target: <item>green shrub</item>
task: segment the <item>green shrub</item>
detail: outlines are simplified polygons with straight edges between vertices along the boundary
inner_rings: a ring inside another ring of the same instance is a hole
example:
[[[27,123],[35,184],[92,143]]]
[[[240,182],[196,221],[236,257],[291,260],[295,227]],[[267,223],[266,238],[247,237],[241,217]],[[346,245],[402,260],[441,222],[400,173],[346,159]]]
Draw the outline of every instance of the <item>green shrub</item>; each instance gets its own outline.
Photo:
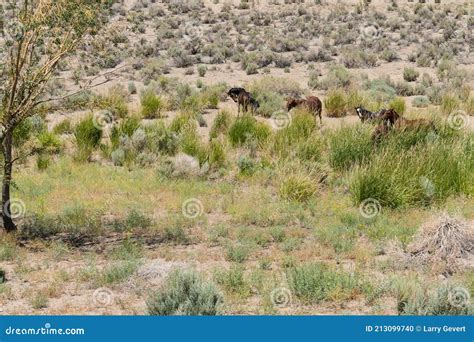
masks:
[[[402,98],[404,97],[397,97],[393,99],[392,99],[388,105],[388,106],[390,109],[394,109],[397,113],[401,115],[404,114],[404,113],[406,109],[406,104],[404,99]]]
[[[241,174],[246,175],[251,175],[256,171],[257,167],[257,166],[253,159],[246,155],[241,155],[243,156],[240,156],[237,162],[238,167]]]
[[[165,126],[163,122],[157,122],[150,125],[147,125],[144,127],[147,138],[147,149],[154,153],[159,153],[169,155],[174,155],[178,151],[179,145],[179,139],[177,134],[170,129]]]
[[[250,142],[254,142],[260,145],[266,142],[269,137],[271,133],[271,130],[266,124],[259,122],[254,118],[248,115],[244,115],[235,120],[231,126],[229,130],[229,135],[232,145],[236,146],[243,145]]]
[[[297,82],[285,78],[281,78],[270,76],[265,76],[252,82],[248,87],[251,93],[261,105],[257,112],[265,117],[271,117],[276,112],[283,109],[285,98],[289,96],[294,97],[302,96],[303,91]]]
[[[345,96],[345,92],[341,89],[331,89],[324,100],[324,106],[326,111],[326,115],[330,117],[341,117],[346,115],[346,105],[347,105]]]
[[[159,96],[155,94],[153,90],[147,89],[141,93],[140,97],[142,114],[144,118],[148,119],[161,118],[161,113],[164,107],[163,99]]]
[[[315,231],[315,235],[317,239],[322,245],[332,247],[336,253],[342,253],[351,251],[353,247],[359,236],[359,232],[351,226],[332,226],[328,227],[320,228]]]
[[[68,119],[66,119],[62,121],[53,128],[53,133],[58,135],[67,134],[72,134],[73,132],[73,128],[70,120]]]
[[[90,115],[83,119],[76,125],[74,133],[78,149],[77,154],[77,159],[82,160],[86,160],[90,155],[93,150],[99,146],[102,136],[102,130],[94,125],[94,118]]]
[[[250,250],[249,246],[240,244],[236,244],[238,245],[228,245],[226,248],[226,256],[227,260],[235,262],[241,263],[248,259],[249,254]]]
[[[329,157],[329,162],[332,167],[337,170],[346,170],[353,166],[354,164],[361,163],[371,155],[373,148],[371,137],[373,128],[365,125],[359,125],[361,126],[349,127],[343,127],[332,132],[328,136]]]
[[[125,281],[131,277],[137,270],[139,265],[138,261],[134,259],[130,260],[122,260],[111,264],[105,267],[101,274],[98,280],[100,285],[106,285],[120,283]]]
[[[209,144],[208,149],[209,163],[211,167],[217,168],[221,168],[225,166],[226,164],[227,159],[225,147],[225,143],[216,139],[213,139]]]
[[[336,88],[346,88],[350,86],[352,81],[352,77],[348,70],[344,66],[334,63],[329,65],[329,70],[327,74],[323,79],[318,82],[318,88],[325,90]]]
[[[357,277],[345,272],[333,270],[323,263],[308,263],[297,267],[293,267],[287,270],[287,276],[290,287],[294,295],[305,303],[312,304],[316,304],[326,300],[345,300],[350,299],[361,292],[362,288],[362,284]]]
[[[287,165],[279,177],[279,194],[281,198],[289,201],[306,202],[315,195],[318,190],[318,179],[314,177],[317,172],[313,170],[309,171],[305,168],[299,165]]]
[[[203,144],[195,128],[188,127],[185,131],[183,131],[180,137],[180,143],[179,141],[181,151],[188,155],[192,156],[199,160],[201,166],[208,158],[208,152],[206,148]]]
[[[413,68],[409,67],[405,67],[407,68],[404,68],[403,75],[404,80],[410,82],[416,81],[416,80],[419,76],[419,72]]]
[[[463,139],[455,138],[440,139],[428,144],[421,143],[414,146],[409,150],[403,151],[399,148],[386,148],[364,165],[355,168],[352,174],[350,182],[350,191],[356,203],[361,203],[364,199],[371,198],[377,199],[383,206],[396,207],[418,204],[422,205],[434,201],[443,201],[451,195],[462,194],[471,195],[473,191],[473,184],[468,175],[473,171],[473,164],[469,152],[469,143]],[[425,181],[422,180],[428,180],[431,190],[427,191]],[[409,133],[401,132],[402,136]],[[398,141],[404,141],[400,137]]]
[[[219,111],[219,112],[214,120],[214,121],[209,134],[211,140],[217,137],[221,134],[227,134],[230,126],[232,122],[232,118],[231,114],[227,111],[225,110],[221,110],[223,111]]]
[[[3,240],[1,244],[0,245],[0,261],[12,261],[15,257],[17,253],[17,250],[15,244]]]
[[[198,66],[198,73],[200,77],[204,77],[207,71],[207,67],[205,65],[202,65]]]
[[[37,309],[35,310],[46,308],[48,305],[48,298],[42,293],[38,292],[31,298],[30,303],[33,309]]]
[[[217,284],[223,287],[224,290],[228,293],[237,295],[244,298],[249,296],[251,293],[251,289],[244,276],[244,270],[242,266],[233,264],[229,270],[216,270],[214,273],[214,279]]]
[[[132,93],[132,95],[137,93],[137,88],[134,82],[129,82],[128,85],[128,90],[131,95]]]
[[[317,126],[315,118],[311,113],[303,109],[296,109],[291,116],[291,120],[288,125],[276,132],[274,139],[274,143],[272,147],[272,152],[279,155],[282,158],[291,156],[298,152],[294,145],[300,144],[302,146],[306,143],[311,135],[315,130]],[[288,114],[288,119],[290,119],[290,114]]]
[[[120,138],[124,136],[131,138],[135,132],[140,126],[140,120],[134,116],[130,116],[120,121],[120,123],[115,123],[112,127],[110,137],[112,148],[115,149],[119,147],[120,142]]]
[[[150,296],[147,301],[147,310],[150,315],[217,315],[223,302],[223,297],[212,283],[205,281],[199,274],[194,271],[182,271],[178,270],[171,273],[166,280],[164,286],[159,290]]]
[[[373,101],[381,103],[388,102],[396,96],[396,92],[390,79],[375,79],[365,84],[365,85],[369,92],[369,95]]]
[[[441,104],[441,110],[443,114],[448,115],[459,109],[460,105],[459,99],[455,95],[451,94],[447,94],[442,97]]]

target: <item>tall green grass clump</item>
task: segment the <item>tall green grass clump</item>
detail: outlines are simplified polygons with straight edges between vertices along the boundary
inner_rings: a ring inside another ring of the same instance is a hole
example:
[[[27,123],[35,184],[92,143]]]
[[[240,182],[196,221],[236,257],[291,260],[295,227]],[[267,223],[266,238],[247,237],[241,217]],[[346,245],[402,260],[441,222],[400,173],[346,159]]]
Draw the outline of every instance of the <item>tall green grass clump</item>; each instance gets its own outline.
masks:
[[[259,122],[253,117],[248,115],[244,115],[233,122],[229,130],[229,136],[231,143],[235,146],[244,145],[249,142],[254,142],[260,145],[264,144],[271,135],[271,130],[266,124]]]
[[[162,98],[154,93],[154,90],[148,89],[140,94],[141,110],[142,114],[145,119],[152,119],[161,117],[161,113],[164,107],[164,103]]]
[[[450,196],[459,194],[472,195],[473,191],[473,181],[471,176],[474,170],[474,160],[472,156],[471,138],[450,137],[416,145],[408,150],[402,150],[389,146],[385,147],[367,163],[356,167],[351,174],[350,185],[350,191],[355,202],[359,203],[368,198],[377,199],[382,205],[392,207],[426,204],[435,201],[444,201]]]
[[[291,163],[291,165],[286,165],[282,171],[280,171],[279,184],[279,194],[282,199],[290,201],[305,202],[312,198],[318,192],[318,179],[317,177],[318,173],[315,168],[309,169],[297,163]]]
[[[232,118],[231,114],[227,111],[225,110],[221,110],[217,115],[211,127],[210,134],[209,132],[210,139],[212,139],[216,138],[221,134],[227,134],[230,126],[231,126],[232,122]]]
[[[280,158],[284,158],[294,154],[297,150],[295,146],[307,141],[308,139],[316,129],[317,124],[314,116],[306,110],[302,109],[296,109],[291,116],[291,120],[288,125],[277,132],[274,136],[274,143],[272,147],[272,151],[280,156]]]
[[[74,135],[76,139],[77,147],[77,153],[76,158],[81,161],[84,161],[88,159],[93,150],[99,146],[102,136],[102,130],[94,125],[94,120],[92,115],[89,115],[77,124],[74,131]]]
[[[390,109],[394,109],[397,113],[401,115],[405,113],[406,108],[406,104],[404,98],[402,97],[396,97],[390,101],[388,105],[388,106]]]
[[[333,132],[328,135],[328,145],[329,149],[328,156],[330,166],[339,171],[348,169],[355,164],[360,163],[370,157],[374,148],[371,138],[373,128],[366,125],[359,125],[352,127],[343,127]]]
[[[363,283],[355,276],[345,272],[331,269],[330,267],[322,263],[307,263],[300,266],[290,268],[287,272],[287,276],[290,288],[296,297],[305,303],[312,304],[316,304],[328,300],[346,300],[354,298],[358,294],[362,292]]]
[[[177,270],[170,274],[162,288],[148,298],[147,303],[147,310],[150,315],[217,315],[223,302],[223,297],[218,291],[214,284],[206,281],[195,271],[185,271]]]
[[[346,100],[345,93],[342,89],[336,88],[338,89],[333,89],[329,91],[324,101],[324,106],[328,117],[341,117],[346,115],[347,104]]]

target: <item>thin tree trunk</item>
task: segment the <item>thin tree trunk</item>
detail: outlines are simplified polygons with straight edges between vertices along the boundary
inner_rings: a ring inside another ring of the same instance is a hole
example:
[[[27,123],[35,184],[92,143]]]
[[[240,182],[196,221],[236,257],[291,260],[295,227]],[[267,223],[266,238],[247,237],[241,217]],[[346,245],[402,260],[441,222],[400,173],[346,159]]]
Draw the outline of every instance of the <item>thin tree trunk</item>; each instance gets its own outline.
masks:
[[[12,176],[12,169],[13,165],[12,160],[12,145],[13,135],[11,130],[5,132],[5,135],[2,144],[2,151],[4,159],[4,165],[2,185],[2,216],[4,229],[8,232],[14,232],[17,228],[13,221],[11,217],[10,195],[10,191]]]

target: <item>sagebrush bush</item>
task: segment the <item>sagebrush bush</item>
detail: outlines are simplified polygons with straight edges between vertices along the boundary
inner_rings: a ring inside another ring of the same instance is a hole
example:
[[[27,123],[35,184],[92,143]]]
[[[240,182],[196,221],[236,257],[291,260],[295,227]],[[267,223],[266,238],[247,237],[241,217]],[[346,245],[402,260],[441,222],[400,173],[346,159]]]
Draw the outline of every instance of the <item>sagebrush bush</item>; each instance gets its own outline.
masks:
[[[223,297],[218,291],[214,284],[203,279],[201,275],[194,271],[184,271],[179,270],[171,272],[162,288],[148,298],[147,303],[147,310],[150,315],[218,315],[223,301]]]
[[[426,107],[431,104],[430,100],[427,97],[423,96],[416,96],[412,101],[412,105],[419,108]]]
[[[312,304],[316,304],[326,300],[348,300],[353,298],[362,292],[362,282],[354,275],[342,271],[334,270],[322,263],[307,263],[300,266],[294,267],[287,270],[287,276],[289,284],[293,294],[299,299],[305,303]]]
[[[167,155],[173,155],[178,152],[179,144],[179,138],[177,134],[170,129],[166,127],[163,122],[157,122],[150,125],[144,126],[147,138],[147,148],[152,152],[157,154],[159,153]]]
[[[403,279],[404,283],[400,280],[393,285],[393,291],[397,299],[397,309],[399,315],[421,315],[425,316],[436,315],[474,315],[474,307],[468,300],[464,303],[456,304],[453,299],[456,294],[467,295],[459,291],[468,291],[463,287],[453,283],[445,283],[437,286],[421,284],[412,280]]]
[[[326,90],[334,88],[345,88],[350,86],[352,81],[352,77],[348,70],[344,66],[334,63],[329,66],[328,74],[322,79],[318,82],[317,86],[321,89]]]
[[[419,76],[419,72],[413,68],[409,67],[405,67],[403,71],[403,77],[405,81],[411,82],[416,81],[416,80]]]
[[[297,82],[292,81],[285,78],[280,78],[269,76],[265,76],[253,82],[248,86],[251,93],[260,103],[259,113],[265,117],[271,117],[273,113],[281,110],[284,103],[285,98],[289,96],[296,97],[303,95],[303,91]]]
[[[214,272],[214,279],[217,284],[221,286],[227,293],[239,295],[241,297],[248,297],[251,293],[251,288],[244,276],[244,269],[241,265],[237,265],[233,264],[228,270],[222,269],[224,270],[219,269]]]

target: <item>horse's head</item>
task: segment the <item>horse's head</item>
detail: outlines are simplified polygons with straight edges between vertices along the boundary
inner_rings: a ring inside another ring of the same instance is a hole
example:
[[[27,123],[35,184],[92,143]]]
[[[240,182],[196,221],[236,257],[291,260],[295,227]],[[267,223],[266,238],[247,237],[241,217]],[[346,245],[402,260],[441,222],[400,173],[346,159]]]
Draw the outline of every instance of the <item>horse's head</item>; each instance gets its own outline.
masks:
[[[250,103],[253,109],[255,110],[261,107],[260,106],[260,105],[258,101],[252,98],[251,97]]]
[[[286,108],[288,112],[289,110],[290,112],[290,110],[298,105],[298,100],[293,98],[287,98]]]

